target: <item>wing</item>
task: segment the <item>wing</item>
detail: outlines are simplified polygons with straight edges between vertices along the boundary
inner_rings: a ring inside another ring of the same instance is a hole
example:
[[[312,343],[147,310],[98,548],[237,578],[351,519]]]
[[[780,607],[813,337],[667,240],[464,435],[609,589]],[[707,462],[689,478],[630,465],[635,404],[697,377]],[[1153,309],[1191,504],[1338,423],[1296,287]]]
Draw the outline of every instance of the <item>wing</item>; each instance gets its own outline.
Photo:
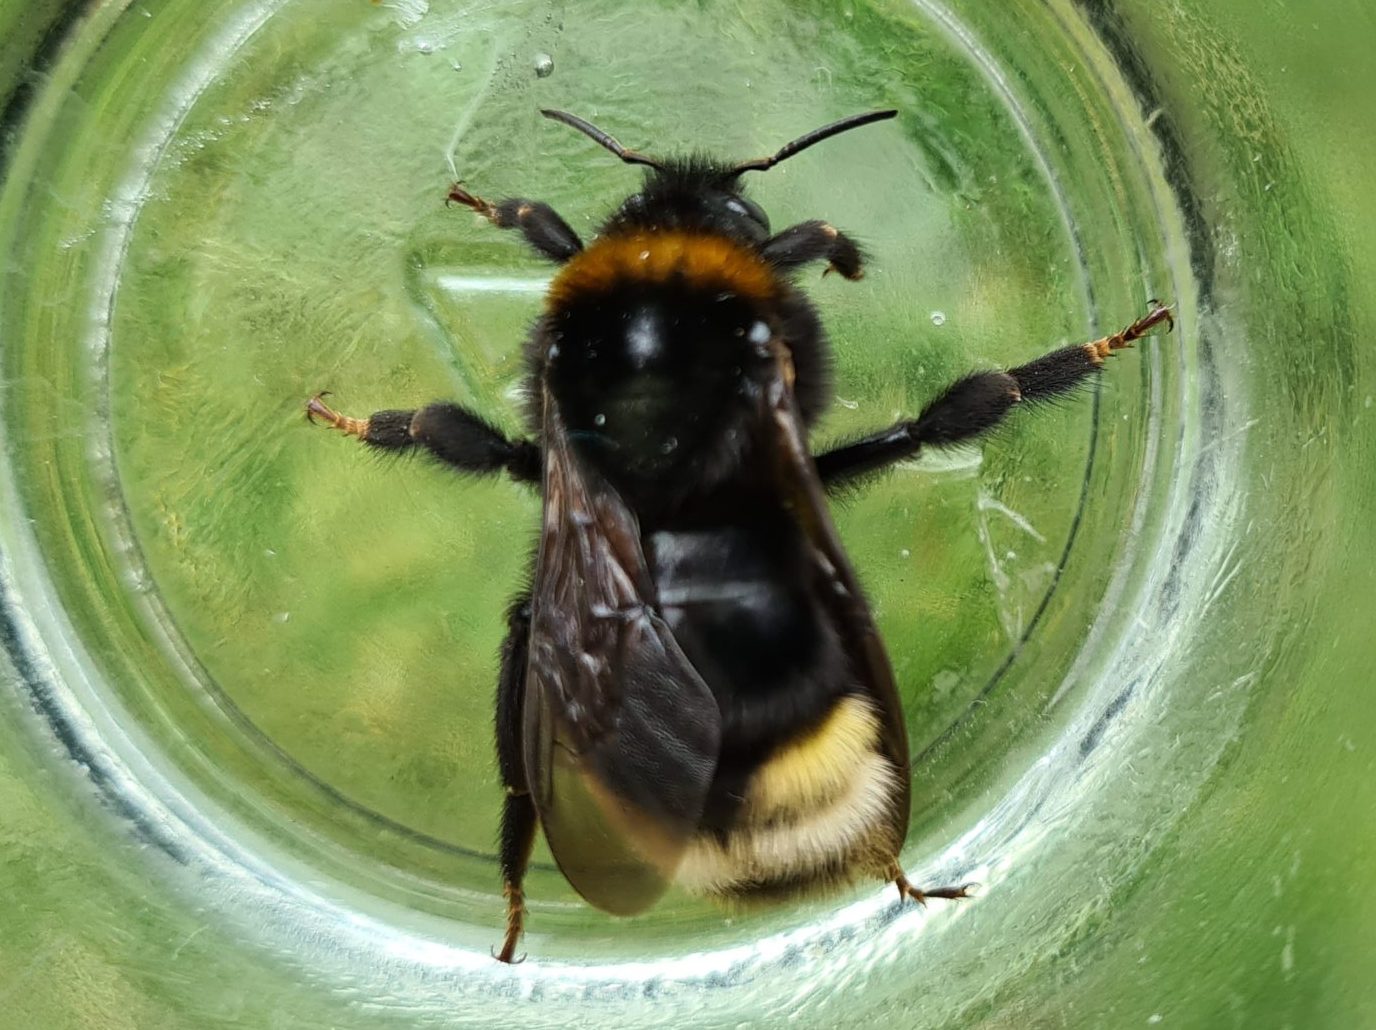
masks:
[[[775,357],[775,377],[766,387],[765,398],[776,451],[776,473],[779,489],[811,545],[815,572],[818,578],[818,595],[826,603],[860,686],[879,707],[883,729],[882,746],[897,771],[899,788],[894,800],[892,818],[897,841],[906,839],[910,810],[910,760],[905,721],[891,665],[861,587],[836,532],[816,468],[806,442],[806,431],[794,400],[792,360],[784,345],[777,339],[770,344]]]
[[[544,398],[544,471],[542,535],[535,576],[523,729],[527,777],[544,832],[562,873],[587,901],[616,915],[638,912],[652,904],[671,882],[686,844],[697,831],[720,748],[720,715],[715,699],[654,609],[654,588],[641,545],[637,518],[610,486],[582,469],[548,392]]]

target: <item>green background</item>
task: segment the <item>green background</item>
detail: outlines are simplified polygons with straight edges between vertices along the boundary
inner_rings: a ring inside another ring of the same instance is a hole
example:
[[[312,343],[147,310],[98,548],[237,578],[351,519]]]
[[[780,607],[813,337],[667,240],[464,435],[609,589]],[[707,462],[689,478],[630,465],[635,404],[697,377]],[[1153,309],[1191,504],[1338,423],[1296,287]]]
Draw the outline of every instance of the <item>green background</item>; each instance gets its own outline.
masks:
[[[1376,211],[1372,197],[1375,14],[1350,3],[1012,4],[999,11],[896,4],[504,5],[359,4],[0,6],[5,122],[0,208],[6,686],[0,712],[0,1025],[22,1027],[774,1024],[1351,1027],[1376,1023],[1376,904],[1364,887],[1373,866],[1372,505]],[[631,923],[589,912],[538,854],[528,964],[511,972],[486,957],[501,915],[490,862],[498,796],[487,731],[500,610],[521,575],[538,504],[510,483],[461,483],[420,463],[381,462],[300,421],[300,401],[323,387],[354,413],[455,395],[514,430],[517,343],[546,271],[517,245],[437,203],[456,171],[475,189],[548,198],[585,234],[635,179],[581,139],[533,116],[540,103],[587,113],[633,146],[707,145],[744,156],[865,105],[901,107],[900,132],[838,141],[751,185],[777,224],[821,215],[861,234],[874,259],[865,284],[806,280],[837,342],[839,402],[822,439],[882,424],[973,364],[1011,363],[1135,318],[1151,290],[1180,303],[1181,331],[1120,360],[1095,396],[1028,418],[978,452],[924,459],[843,505],[837,516],[894,654],[918,760],[910,860],[926,874],[967,873],[987,884],[978,903],[920,918],[860,891],[841,899],[733,921],[682,897]]]

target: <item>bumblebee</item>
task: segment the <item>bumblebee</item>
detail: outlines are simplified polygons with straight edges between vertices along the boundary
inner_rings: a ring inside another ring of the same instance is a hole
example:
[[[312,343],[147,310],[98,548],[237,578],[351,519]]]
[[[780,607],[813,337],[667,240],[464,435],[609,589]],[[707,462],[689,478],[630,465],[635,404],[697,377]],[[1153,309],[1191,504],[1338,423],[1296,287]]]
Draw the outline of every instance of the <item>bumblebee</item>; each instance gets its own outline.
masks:
[[[908,882],[898,861],[910,813],[909,749],[895,679],[868,605],[828,513],[827,492],[930,448],[971,440],[999,425],[1015,407],[1067,395],[1099,372],[1106,358],[1172,317],[1161,305],[1122,331],[1090,343],[1064,347],[1016,368],[975,372],[946,387],[916,417],[818,454],[810,453],[807,433],[832,401],[829,347],[815,308],[793,282],[797,271],[816,261],[851,281],[862,277],[864,258],[854,239],[825,221],[808,220],[773,233],[766,213],[742,191],[744,174],[767,169],[832,136],[897,115],[892,109],[861,114],[817,128],[766,157],[735,164],[699,157],[660,159],[632,150],[578,116],[548,109],[541,114],[580,131],[627,163],[647,168],[642,187],[619,205],[588,244],[547,204],[519,197],[490,203],[456,183],[447,197],[499,227],[518,230],[533,249],[559,266],[524,350],[530,438],[511,439],[474,413],[449,402],[349,418],[314,397],[307,414],[384,451],[421,450],[464,474],[507,473],[542,494],[541,534],[530,588],[510,605],[497,692],[496,745],[504,795],[499,862],[509,914],[498,959],[513,962],[526,917],[522,881],[540,827],[563,874],[587,902],[618,916],[642,912],[671,885],[726,902],[783,899],[868,878],[894,883],[904,899],[963,898],[970,885],[921,889]]]

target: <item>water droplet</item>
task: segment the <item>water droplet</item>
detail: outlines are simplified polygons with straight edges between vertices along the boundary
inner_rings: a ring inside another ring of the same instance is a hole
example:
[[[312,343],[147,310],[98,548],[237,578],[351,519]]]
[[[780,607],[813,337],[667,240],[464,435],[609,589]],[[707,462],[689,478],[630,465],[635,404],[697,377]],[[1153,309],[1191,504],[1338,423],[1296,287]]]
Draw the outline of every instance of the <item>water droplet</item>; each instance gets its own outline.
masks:
[[[595,415],[593,421],[595,426],[601,427],[606,424],[606,418],[605,414],[600,413]]]
[[[858,400],[850,400],[837,396],[836,401],[837,403],[848,410],[857,410],[860,406]]]
[[[939,327],[945,323],[946,319],[946,315],[941,311],[937,310],[931,312],[930,318],[933,325]]]
[[[290,612],[286,611],[277,612],[272,618],[275,623],[280,625],[288,622],[290,618]]]
[[[911,551],[907,548],[903,548],[900,552],[901,557],[905,558],[909,558],[911,555]]]
[[[419,53],[426,55],[433,53],[435,49],[435,45],[431,40],[425,39],[418,39],[415,43],[415,50]]]
[[[533,66],[537,77],[544,78],[549,77],[552,73],[554,69],[554,64],[552,56],[547,53],[542,52],[538,52],[534,55]]]

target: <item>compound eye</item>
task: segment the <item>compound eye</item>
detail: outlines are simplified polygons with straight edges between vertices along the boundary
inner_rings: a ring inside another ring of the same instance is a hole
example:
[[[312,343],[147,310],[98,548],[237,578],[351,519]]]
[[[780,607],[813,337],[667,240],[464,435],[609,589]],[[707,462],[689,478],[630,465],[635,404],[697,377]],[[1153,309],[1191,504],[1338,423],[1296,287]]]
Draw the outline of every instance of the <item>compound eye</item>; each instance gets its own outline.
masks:
[[[769,219],[761,207],[748,198],[740,195],[730,195],[726,201],[726,208],[736,215],[747,218],[755,223],[768,235],[770,228]]]

